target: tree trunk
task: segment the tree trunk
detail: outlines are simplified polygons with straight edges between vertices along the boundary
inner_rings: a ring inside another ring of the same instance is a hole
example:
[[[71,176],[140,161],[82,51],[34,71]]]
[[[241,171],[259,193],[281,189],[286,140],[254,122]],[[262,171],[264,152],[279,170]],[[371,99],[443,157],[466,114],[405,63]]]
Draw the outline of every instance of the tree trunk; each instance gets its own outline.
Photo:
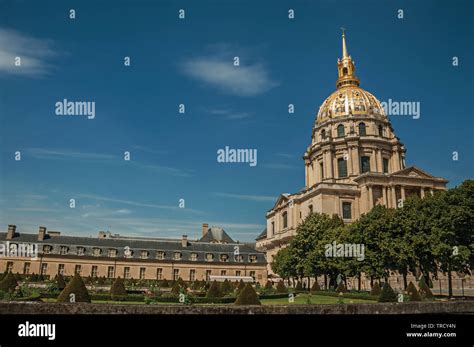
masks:
[[[374,279],[372,275],[370,278],[370,283],[372,289],[374,284]]]
[[[453,294],[452,289],[452,275],[450,265],[448,268],[448,297],[451,298],[452,298]]]
[[[361,273],[359,273],[358,276],[358,290],[361,291]]]
[[[328,290],[328,281],[327,274],[324,274],[324,286],[325,288],[323,289]]]
[[[405,291],[408,285],[407,282],[407,271],[405,268],[402,272],[404,285],[404,286]]]

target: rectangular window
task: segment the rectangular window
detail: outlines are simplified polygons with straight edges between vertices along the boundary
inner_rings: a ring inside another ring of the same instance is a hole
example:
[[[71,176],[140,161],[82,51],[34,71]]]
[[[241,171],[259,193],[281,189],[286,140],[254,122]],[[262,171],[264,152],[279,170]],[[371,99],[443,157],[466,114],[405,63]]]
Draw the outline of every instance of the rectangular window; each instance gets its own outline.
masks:
[[[141,279],[145,279],[146,268],[142,267],[140,268],[139,277]]]
[[[252,263],[256,263],[257,261],[257,256],[255,255],[249,255],[249,262]]]
[[[48,254],[51,252],[52,248],[52,246],[48,245],[44,245],[43,248],[43,253]]]
[[[98,267],[96,266],[92,266],[91,273],[91,277],[94,278],[98,277]]]
[[[255,280],[255,271],[250,271],[250,276],[253,277],[254,282]]]
[[[228,262],[229,256],[226,254],[221,254],[220,257],[220,261],[223,262]]]
[[[93,256],[100,256],[101,252],[101,249],[99,248],[93,248]]]
[[[65,264],[59,264],[58,267],[58,274],[64,275],[65,273]]]
[[[28,273],[29,275],[30,267],[30,262],[25,262],[24,265],[23,274],[27,275]]]
[[[75,268],[74,273],[77,274],[81,275],[81,271],[82,269],[81,265],[75,265]]]
[[[324,170],[324,166],[322,162],[320,164],[320,173],[321,179],[324,179],[325,177]]]
[[[195,281],[195,277],[196,271],[197,270],[191,269],[189,275],[189,281]]]
[[[213,261],[213,254],[211,253],[207,253],[206,256],[206,261]]]
[[[43,263],[41,266],[40,273],[42,275],[46,275],[48,267],[48,264],[47,263]]]
[[[157,268],[156,275],[157,280],[162,280],[163,273],[163,269],[161,268]]]
[[[85,254],[85,248],[83,247],[78,247],[77,250],[77,255],[82,256]]]
[[[243,259],[243,255],[236,255],[235,257],[235,261],[238,262],[243,262],[244,258]]]
[[[12,272],[13,267],[13,263],[12,261],[8,261],[7,263],[6,270],[7,273]]]
[[[368,156],[362,156],[361,159],[361,173],[370,172],[370,157]]]
[[[175,252],[174,255],[174,260],[181,260],[181,253],[179,252]]]
[[[312,214],[313,212],[313,205],[309,205],[308,209],[309,207],[309,214]]]
[[[352,215],[351,206],[352,204],[349,202],[343,202],[342,205],[342,209],[343,219],[352,219]]]
[[[288,228],[288,215],[286,211],[284,212],[283,212],[282,216],[283,224],[282,222],[283,226],[283,230],[284,229]]]
[[[275,233],[275,223],[273,220],[271,223],[271,232],[273,236]]]
[[[387,158],[383,158],[383,173],[388,173],[389,171],[389,160]]]
[[[241,276],[241,271],[240,270],[236,270],[235,275],[237,276]]]
[[[212,274],[211,270],[206,270],[206,281],[209,281],[210,280],[211,272]]]
[[[109,249],[108,252],[108,256],[111,257],[116,257],[117,253],[117,250],[115,249]]]
[[[176,281],[179,279],[179,269],[173,269],[173,280]]]
[[[124,273],[123,275],[124,279],[129,279],[130,277],[130,267],[124,267]]]
[[[140,258],[143,259],[147,259],[148,257],[148,251],[141,251]]]
[[[221,276],[226,276],[226,270],[221,270]]]
[[[342,158],[338,158],[337,161],[339,178],[342,178],[347,177],[347,161]]]
[[[196,253],[191,253],[190,256],[190,260],[193,261],[197,261],[198,259],[198,254]]]
[[[107,274],[108,278],[114,278],[115,276],[115,270],[113,266],[109,266],[108,269]]]

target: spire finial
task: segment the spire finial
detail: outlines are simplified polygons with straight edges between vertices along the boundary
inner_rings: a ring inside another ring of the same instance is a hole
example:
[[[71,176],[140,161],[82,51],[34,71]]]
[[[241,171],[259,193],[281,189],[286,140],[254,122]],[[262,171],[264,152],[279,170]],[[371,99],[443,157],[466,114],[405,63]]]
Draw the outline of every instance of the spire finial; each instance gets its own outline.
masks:
[[[343,27],[341,27],[342,33],[342,58],[348,58],[349,55],[348,55],[346,43],[345,36],[345,30],[347,30]]]

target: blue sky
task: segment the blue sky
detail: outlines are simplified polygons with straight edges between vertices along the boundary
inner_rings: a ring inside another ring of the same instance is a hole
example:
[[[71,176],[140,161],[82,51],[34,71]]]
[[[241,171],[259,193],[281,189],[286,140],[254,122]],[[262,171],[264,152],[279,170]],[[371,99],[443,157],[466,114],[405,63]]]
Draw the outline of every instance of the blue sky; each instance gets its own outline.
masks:
[[[334,89],[337,75],[336,62],[341,53],[340,26],[347,28],[348,49],[355,62],[361,86],[382,100],[415,101],[421,102],[421,117],[395,116],[391,118],[396,133],[407,147],[407,165],[414,164],[434,175],[448,178],[452,187],[473,176],[473,21],[473,1],[260,1],[80,1],[0,1],[0,225],[16,224],[19,232],[36,232],[40,225],[72,235],[95,235],[102,230],[131,235],[174,237],[187,234],[192,238],[199,236],[201,222],[222,226],[237,240],[252,241],[265,227],[265,214],[280,193],[297,191],[304,186],[304,166],[301,157],[310,140],[312,126],[319,106]],[[217,163],[216,151],[225,147],[258,149],[258,165]],[[95,101],[96,119],[77,116],[56,116],[55,103],[65,98],[72,101]],[[21,68],[12,65],[16,55],[23,58]],[[182,7],[186,12],[185,20],[178,20],[178,11]],[[295,9],[295,19],[289,21],[287,14],[289,8]],[[289,103],[295,104],[295,114],[287,114]],[[76,20],[69,19],[69,9],[76,9]],[[178,114],[178,106],[185,103],[186,114]],[[131,152],[131,161],[123,161],[124,151]],[[404,9],[404,19],[397,19],[397,9]],[[124,56],[131,57],[131,66],[124,67]],[[22,161],[14,161],[15,151],[21,151]],[[459,161],[452,161],[452,151],[459,151]],[[240,67],[232,66],[235,55],[240,59]],[[453,56],[459,57],[459,67],[452,66]],[[69,208],[70,198],[76,199],[76,209]],[[177,207],[180,198],[185,199],[185,209]]]

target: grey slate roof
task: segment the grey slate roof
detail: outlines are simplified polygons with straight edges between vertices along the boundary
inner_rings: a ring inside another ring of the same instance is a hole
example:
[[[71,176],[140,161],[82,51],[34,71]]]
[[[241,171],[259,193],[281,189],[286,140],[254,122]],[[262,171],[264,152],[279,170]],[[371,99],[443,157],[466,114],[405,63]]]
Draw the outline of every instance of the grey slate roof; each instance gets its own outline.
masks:
[[[255,240],[265,239],[267,236],[267,229],[265,228],[256,238]]]
[[[224,229],[217,227],[210,227],[207,232],[199,241],[202,242],[212,242],[214,241],[224,243],[235,243],[235,241],[226,233]]]
[[[116,258],[124,258],[124,248],[128,246],[132,250],[133,254],[129,259],[140,259],[141,251],[149,251],[147,260],[156,260],[158,251],[165,251],[165,258],[161,261],[170,261],[183,262],[190,261],[190,253],[196,253],[198,257],[197,262],[202,262],[209,263],[206,259],[206,253],[213,253],[213,262],[220,263],[220,254],[228,254],[228,259],[227,263],[238,263],[234,257],[235,246],[238,246],[239,254],[243,256],[243,261],[239,263],[250,263],[249,258],[250,255],[255,255],[257,259],[257,264],[262,264],[266,263],[264,254],[244,244],[235,242],[226,234],[233,243],[213,243],[202,241],[192,241],[188,240],[187,247],[183,247],[180,239],[159,240],[153,239],[148,240],[127,238],[123,239],[119,238],[105,238],[103,239],[90,237],[62,236],[48,237],[42,241],[38,241],[38,235],[34,234],[16,233],[10,242],[29,243],[38,243],[40,254],[43,250],[43,245],[49,245],[53,248],[49,254],[55,254],[59,255],[61,246],[69,246],[67,256],[78,256],[77,251],[79,247],[85,248],[84,256],[93,256],[93,248],[101,248],[101,258],[105,257],[108,258],[108,249],[117,249],[117,254]],[[174,252],[180,252],[182,255],[181,260],[173,260]],[[0,242],[6,241],[6,232],[0,232]]]

